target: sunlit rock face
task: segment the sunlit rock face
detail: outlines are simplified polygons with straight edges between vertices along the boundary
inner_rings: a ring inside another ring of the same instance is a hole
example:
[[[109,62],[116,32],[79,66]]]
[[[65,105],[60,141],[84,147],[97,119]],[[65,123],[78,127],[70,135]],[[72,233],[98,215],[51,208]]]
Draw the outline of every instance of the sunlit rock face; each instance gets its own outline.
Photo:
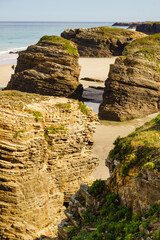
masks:
[[[92,182],[91,174],[98,163],[98,159],[92,154],[93,134],[97,118],[90,108],[84,113],[77,100],[70,100],[65,98],[41,96],[36,94],[31,94],[21,93],[17,91],[5,91],[0,93],[0,207],[1,211],[0,232],[0,239],[34,239],[40,235],[55,236],[58,224],[63,217],[63,203],[68,201],[69,196],[77,191],[80,184],[84,182],[88,183]]]

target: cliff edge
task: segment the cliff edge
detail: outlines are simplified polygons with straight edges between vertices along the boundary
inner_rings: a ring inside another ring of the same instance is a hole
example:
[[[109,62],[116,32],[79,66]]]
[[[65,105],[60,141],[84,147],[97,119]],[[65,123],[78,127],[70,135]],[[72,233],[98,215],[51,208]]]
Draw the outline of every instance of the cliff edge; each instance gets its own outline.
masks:
[[[92,181],[91,174],[99,161],[92,153],[93,135],[97,118],[94,113],[79,101],[63,98],[42,96],[35,94],[22,93],[17,91],[4,91],[0,93],[0,207],[1,211],[0,232],[0,239],[8,239],[12,240],[19,239],[27,240],[34,239],[42,234],[43,235],[54,237],[57,229],[57,225],[63,217],[63,204],[68,201],[70,195],[74,193],[79,189],[79,185],[84,182],[88,183]]]

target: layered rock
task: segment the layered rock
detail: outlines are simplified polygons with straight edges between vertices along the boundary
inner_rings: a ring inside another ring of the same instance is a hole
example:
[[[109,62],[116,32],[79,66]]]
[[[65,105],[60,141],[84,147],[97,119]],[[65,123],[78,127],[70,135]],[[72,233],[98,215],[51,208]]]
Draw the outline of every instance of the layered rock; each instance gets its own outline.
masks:
[[[158,111],[160,107],[159,103],[160,99],[160,82],[159,65],[160,61],[159,42],[159,35],[153,35],[136,41],[132,43],[126,47],[124,52],[127,56],[116,58],[115,64],[111,65],[109,75],[107,80],[106,80],[104,93],[103,97],[103,101],[99,109],[99,117],[102,119],[121,121],[144,116]]]
[[[17,90],[25,92],[36,93],[44,95],[60,96],[69,97],[75,97],[79,98],[82,93],[82,87],[79,82],[80,67],[78,63],[79,56],[75,44],[60,37],[54,36],[43,36],[37,44],[28,47],[26,51],[19,52],[19,55],[17,65],[15,70],[15,74],[12,75],[11,79],[6,88],[8,90]]]
[[[141,33],[140,33],[133,31],[123,29],[104,27],[94,27],[96,28],[81,29],[83,28],[75,29],[68,29],[64,31],[61,35],[63,37],[76,43],[78,47],[78,51],[80,55],[80,56],[87,57],[104,57],[117,56],[121,55],[123,50],[126,45],[135,39],[141,38],[145,36]]]
[[[34,239],[41,235],[54,236],[57,224],[63,216],[63,203],[68,201],[69,196],[76,192],[82,182],[88,183],[92,181],[91,173],[98,163],[98,159],[92,154],[94,124],[97,119],[91,110],[87,109],[81,104],[74,100],[68,100],[64,98],[49,97],[33,94],[21,93],[17,91],[5,91],[0,93],[0,202],[1,208],[0,235],[0,239],[24,239],[22,240]]]
[[[146,34],[155,34],[160,32],[160,22],[147,22],[149,23],[144,23],[139,25],[136,27],[136,31],[142,32]]]

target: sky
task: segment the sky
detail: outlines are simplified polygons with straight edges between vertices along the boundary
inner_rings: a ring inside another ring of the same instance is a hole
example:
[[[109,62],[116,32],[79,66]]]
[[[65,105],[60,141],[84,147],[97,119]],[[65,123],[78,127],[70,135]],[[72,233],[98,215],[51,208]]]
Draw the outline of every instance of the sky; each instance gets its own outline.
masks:
[[[160,21],[160,0],[96,0],[0,0],[0,21],[80,21],[84,22],[86,21],[105,22],[112,21],[110,22],[123,21]]]

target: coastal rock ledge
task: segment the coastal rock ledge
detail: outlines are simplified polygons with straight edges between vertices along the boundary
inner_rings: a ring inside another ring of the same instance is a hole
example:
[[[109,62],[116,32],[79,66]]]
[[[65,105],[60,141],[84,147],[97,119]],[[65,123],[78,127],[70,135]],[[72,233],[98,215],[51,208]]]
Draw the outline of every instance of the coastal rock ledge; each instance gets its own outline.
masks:
[[[75,100],[65,98],[42,96],[35,94],[22,93],[17,91],[4,91],[0,93],[0,208],[1,212],[0,223],[0,239],[19,240],[32,240],[43,235],[54,237],[57,230],[57,225],[64,217],[63,211],[64,209],[63,204],[68,201],[70,195],[75,193],[78,190],[81,183],[86,183],[90,184],[92,181],[91,173],[97,165],[99,161],[92,153],[93,135],[97,118],[91,109],[85,108],[83,104]]]
[[[36,93],[43,95],[60,96],[78,98],[81,96],[83,90],[82,86],[79,82],[80,67],[78,63],[79,56],[75,44],[60,37],[56,36],[43,36],[37,44],[28,47],[26,51],[19,52],[18,62],[15,70],[15,74],[12,75],[11,79],[6,88],[6,90],[18,90],[23,92]]]
[[[82,29],[84,28],[74,29],[67,29],[60,35],[64,38],[72,41],[76,43],[77,45],[80,56],[85,57],[107,57],[123,55],[122,54],[125,46],[134,40],[145,36],[145,34],[134,31],[116,28],[106,27],[93,27],[95,28]]]

